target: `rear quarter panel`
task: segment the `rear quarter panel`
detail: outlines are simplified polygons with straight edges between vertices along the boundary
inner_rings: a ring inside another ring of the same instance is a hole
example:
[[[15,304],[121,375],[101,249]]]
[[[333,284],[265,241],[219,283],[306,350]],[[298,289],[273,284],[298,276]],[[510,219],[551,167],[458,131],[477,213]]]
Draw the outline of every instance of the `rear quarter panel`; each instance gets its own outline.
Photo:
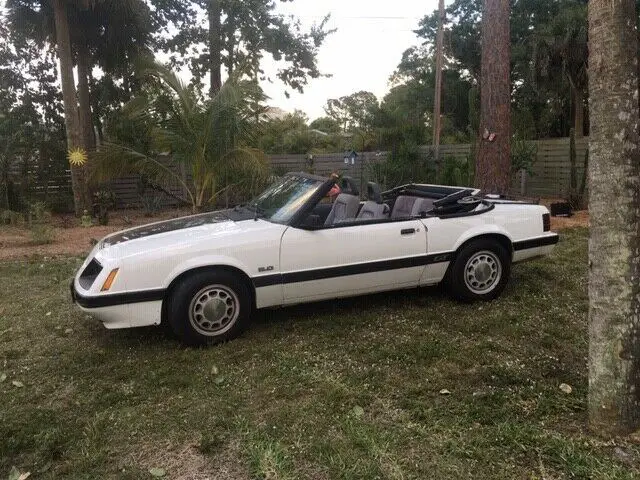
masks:
[[[546,208],[538,205],[518,204],[496,204],[492,210],[481,214],[455,218],[429,218],[422,220],[427,229],[428,253],[449,252],[455,251],[472,238],[488,234],[497,234],[502,235],[509,239],[512,243],[542,236],[546,234],[543,230],[543,214],[548,213]]]

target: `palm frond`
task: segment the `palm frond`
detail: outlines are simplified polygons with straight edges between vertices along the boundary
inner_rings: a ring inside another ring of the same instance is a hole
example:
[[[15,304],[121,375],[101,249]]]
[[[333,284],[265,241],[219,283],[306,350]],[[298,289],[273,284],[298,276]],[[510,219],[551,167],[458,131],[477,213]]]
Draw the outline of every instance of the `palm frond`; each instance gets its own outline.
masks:
[[[186,192],[192,197],[188,187],[179,173],[175,171],[168,165],[156,158],[136,151],[126,146],[104,141],[99,150],[92,154],[92,170],[91,177],[92,181],[100,183],[130,175],[144,175],[151,181],[158,184],[169,183],[173,181],[181,185]]]

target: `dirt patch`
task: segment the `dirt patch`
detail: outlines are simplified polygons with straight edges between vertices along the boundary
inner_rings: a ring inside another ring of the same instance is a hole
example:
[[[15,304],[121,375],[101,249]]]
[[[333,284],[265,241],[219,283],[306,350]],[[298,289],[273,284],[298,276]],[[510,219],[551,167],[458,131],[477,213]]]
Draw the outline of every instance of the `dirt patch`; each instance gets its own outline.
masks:
[[[551,227],[552,231],[556,231],[561,230],[568,228],[579,227],[589,227],[589,216],[588,211],[578,211],[573,213],[572,217],[551,217]]]
[[[206,456],[199,452],[196,441],[188,445],[177,446],[167,442],[151,445],[147,444],[139,445],[135,452],[128,457],[127,461],[139,468],[146,470],[153,468],[161,468],[165,470],[168,478],[175,480],[235,480],[251,478],[241,456],[239,443],[234,441],[226,445],[221,452],[212,457]]]
[[[41,245],[33,245],[30,231],[26,228],[10,227],[0,227],[0,260],[29,257],[35,255],[53,256],[64,255],[82,255],[88,252],[96,241],[111,233],[128,228],[191,214],[189,209],[166,210],[154,216],[145,216],[143,212],[136,210],[116,211],[111,214],[109,225],[103,226],[81,227],[80,220],[71,215],[55,215],[52,219],[51,223],[54,233],[54,239],[52,243]]]

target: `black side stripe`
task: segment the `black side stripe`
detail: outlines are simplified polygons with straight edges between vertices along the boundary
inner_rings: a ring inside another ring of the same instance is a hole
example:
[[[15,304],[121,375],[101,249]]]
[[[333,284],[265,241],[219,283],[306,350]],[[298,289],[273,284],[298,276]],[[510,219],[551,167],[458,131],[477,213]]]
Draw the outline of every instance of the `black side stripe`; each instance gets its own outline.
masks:
[[[382,261],[370,262],[330,268],[317,269],[255,277],[252,279],[256,288],[282,284],[294,283],[317,280],[347,276],[415,267],[438,263],[448,262],[454,252],[445,252],[443,253],[433,254]]]
[[[101,295],[93,297],[87,297],[80,294],[72,287],[72,292],[73,300],[81,306],[85,308],[97,308],[111,306],[146,302],[162,300],[164,297],[165,289],[158,289],[127,293],[105,295]]]
[[[455,252],[441,252],[441,253],[389,260],[363,263],[345,266],[335,267],[261,276],[252,278],[255,288],[283,284],[294,283],[353,275],[379,272],[449,262]],[[81,295],[71,283],[71,293],[74,301],[84,308],[96,308],[163,300],[166,289],[157,289],[127,293],[103,295],[88,297]],[[542,237],[512,243],[514,251],[518,251],[537,247],[557,244],[559,239],[558,235],[550,235]]]
[[[556,233],[555,235],[550,235],[533,239],[525,240],[521,241],[513,242],[513,250],[517,251],[539,247],[558,244],[559,237]]]

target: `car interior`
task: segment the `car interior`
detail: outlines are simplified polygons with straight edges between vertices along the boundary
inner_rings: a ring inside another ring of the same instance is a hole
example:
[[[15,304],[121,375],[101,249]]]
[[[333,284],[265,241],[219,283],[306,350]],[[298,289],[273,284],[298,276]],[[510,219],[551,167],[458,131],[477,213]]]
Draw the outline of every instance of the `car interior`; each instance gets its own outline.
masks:
[[[340,225],[355,224],[361,222],[390,221],[431,216],[455,215],[469,213],[482,207],[484,199],[472,195],[474,190],[463,188],[451,191],[451,187],[443,187],[428,185],[406,185],[384,192],[376,182],[367,182],[366,200],[361,201],[359,189],[355,181],[351,178],[346,176],[341,178],[338,184],[340,192],[332,203],[322,202],[318,203],[309,215],[304,224],[318,228],[328,228]]]

